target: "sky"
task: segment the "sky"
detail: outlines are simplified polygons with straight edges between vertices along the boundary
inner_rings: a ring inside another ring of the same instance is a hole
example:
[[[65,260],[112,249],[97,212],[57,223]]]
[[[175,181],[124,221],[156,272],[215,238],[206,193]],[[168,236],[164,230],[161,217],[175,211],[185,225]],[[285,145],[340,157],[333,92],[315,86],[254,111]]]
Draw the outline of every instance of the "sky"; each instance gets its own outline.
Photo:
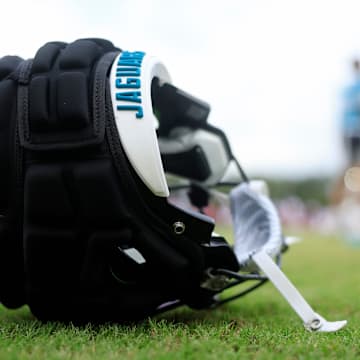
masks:
[[[223,129],[229,138],[234,154],[248,173],[295,178],[314,176],[335,176],[344,168],[345,158],[341,135],[341,99],[343,88],[351,79],[350,62],[356,56],[360,56],[360,0],[224,0],[220,1],[190,0],[102,0],[24,1],[24,0],[2,3],[0,56],[11,54],[26,58],[33,57],[39,47],[49,41],[71,41],[84,37],[101,37],[109,39],[122,49],[141,50],[158,57],[166,66],[176,86],[210,103],[212,109],[209,122]]]

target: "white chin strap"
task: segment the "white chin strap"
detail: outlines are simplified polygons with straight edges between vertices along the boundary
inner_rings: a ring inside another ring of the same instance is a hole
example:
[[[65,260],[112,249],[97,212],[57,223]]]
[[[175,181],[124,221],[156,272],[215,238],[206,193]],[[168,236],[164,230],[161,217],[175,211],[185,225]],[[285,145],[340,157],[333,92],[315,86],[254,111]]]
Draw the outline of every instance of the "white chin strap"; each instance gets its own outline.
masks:
[[[333,332],[339,330],[347,324],[347,321],[339,321],[331,322],[326,320],[314,311],[296,288],[276,264],[271,257],[280,254],[283,241],[279,226],[280,222],[275,207],[263,191],[259,192],[259,187],[256,188],[250,184],[244,183],[233,189],[230,195],[232,213],[235,231],[235,243],[234,250],[242,269],[248,270],[255,267],[262,271],[278,290],[302,320],[306,329],[310,331],[325,332]]]
[[[302,320],[306,329],[310,331],[327,332],[333,332],[342,328],[347,324],[347,320],[339,321],[333,321],[335,322],[328,321],[314,311],[301,294],[281,270],[274,262],[270,256],[263,250],[260,250],[253,255],[252,259],[255,263],[274,285]]]

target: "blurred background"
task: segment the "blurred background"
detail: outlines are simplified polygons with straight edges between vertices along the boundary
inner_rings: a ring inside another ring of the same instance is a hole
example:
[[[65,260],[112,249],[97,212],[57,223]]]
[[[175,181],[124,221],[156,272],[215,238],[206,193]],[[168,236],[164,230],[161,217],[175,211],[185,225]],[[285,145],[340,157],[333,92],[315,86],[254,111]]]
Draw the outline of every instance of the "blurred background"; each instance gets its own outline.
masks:
[[[228,136],[235,154],[250,177],[264,177],[268,180],[284,222],[290,226],[307,226],[334,232],[353,216],[352,224],[357,224],[357,193],[345,187],[343,179],[347,169],[353,166],[345,146],[343,129],[346,90],[357,78],[352,63],[360,54],[360,2],[356,0],[292,0],[242,0],[204,1],[128,0],[26,1],[20,0],[15,2],[2,2],[2,11],[0,56],[9,54],[32,58],[37,49],[46,42],[55,40],[70,41],[83,37],[103,37],[111,40],[123,49],[142,50],[157,56],[164,62],[177,86],[210,103],[212,110],[209,121],[224,130]],[[347,198],[352,198],[352,208],[341,209]]]

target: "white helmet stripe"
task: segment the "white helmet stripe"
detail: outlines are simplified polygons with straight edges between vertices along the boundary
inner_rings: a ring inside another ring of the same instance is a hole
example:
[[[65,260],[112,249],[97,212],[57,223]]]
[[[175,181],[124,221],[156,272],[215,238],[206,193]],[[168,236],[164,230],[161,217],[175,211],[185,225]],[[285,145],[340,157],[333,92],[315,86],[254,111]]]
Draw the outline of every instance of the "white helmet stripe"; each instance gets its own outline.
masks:
[[[116,124],[121,142],[125,152],[131,164],[138,175],[146,185],[155,195],[165,197],[169,196],[169,192],[161,159],[155,127],[157,121],[153,113],[151,97],[151,85],[152,81],[155,77],[159,78],[160,82],[171,82],[170,77],[164,65],[155,58],[149,56],[142,52],[128,52],[126,51],[119,54],[112,66],[110,78],[111,97]]]

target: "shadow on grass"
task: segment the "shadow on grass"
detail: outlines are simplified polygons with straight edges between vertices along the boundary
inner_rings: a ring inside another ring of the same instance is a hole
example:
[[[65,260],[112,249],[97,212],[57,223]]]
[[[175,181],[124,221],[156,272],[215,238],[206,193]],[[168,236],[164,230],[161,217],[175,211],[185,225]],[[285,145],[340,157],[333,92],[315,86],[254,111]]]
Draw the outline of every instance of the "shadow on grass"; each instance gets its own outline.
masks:
[[[8,309],[2,306],[0,306],[0,315],[1,323],[7,322],[6,323],[30,322],[34,322],[36,319],[32,314],[27,306],[24,306],[18,309],[12,310],[14,309]]]
[[[232,322],[234,321],[246,324],[251,323],[261,318],[281,316],[282,312],[277,303],[270,302],[266,303],[248,304],[241,304],[241,300],[240,302],[225,305],[221,307],[214,309],[193,310],[184,306],[166,313],[155,316],[155,321],[164,321],[175,324],[185,324],[189,325],[200,324],[215,326],[225,322]]]
[[[247,300],[246,302],[237,301],[215,309],[193,310],[185,306],[170,311],[138,322],[116,323],[86,323],[80,324],[56,322],[41,322],[34,317],[27,306],[17,310],[10,310],[0,307],[0,319],[2,324],[10,331],[17,328],[36,328],[40,335],[42,330],[46,329],[51,332],[54,331],[65,331],[70,329],[88,333],[91,332],[94,336],[105,331],[137,331],[151,334],[154,328],[180,328],[193,331],[197,329],[225,327],[229,330],[243,328],[251,326],[257,326],[264,323],[264,319],[275,318],[282,315],[282,311],[276,302],[262,302],[253,304]]]

